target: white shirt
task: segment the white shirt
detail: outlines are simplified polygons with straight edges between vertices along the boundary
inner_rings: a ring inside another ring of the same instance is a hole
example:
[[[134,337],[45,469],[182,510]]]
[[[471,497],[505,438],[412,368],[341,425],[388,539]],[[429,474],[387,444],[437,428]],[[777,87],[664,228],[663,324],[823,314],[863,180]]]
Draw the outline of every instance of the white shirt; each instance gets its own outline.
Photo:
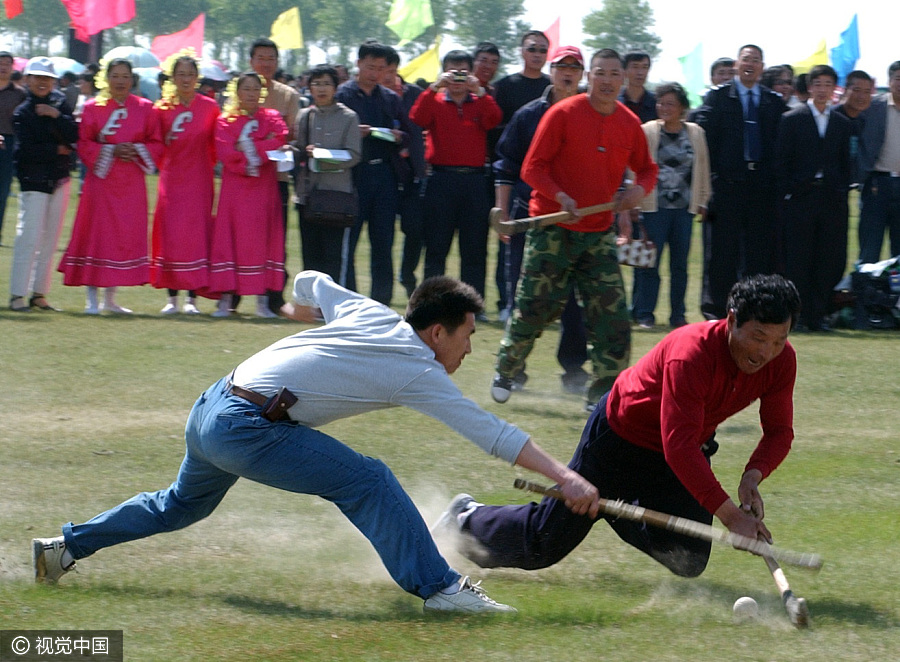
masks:
[[[808,99],[806,103],[811,110],[818,129],[819,137],[823,139],[826,133],[831,110],[830,104],[826,104],[824,112],[820,112],[815,105],[812,99]]]
[[[530,436],[515,426],[496,417],[463,396],[432,351],[400,315],[388,307],[335,284],[329,276],[313,271],[303,271],[295,277],[293,295],[298,304],[319,307],[326,322],[325,326],[309,329],[280,340],[246,360],[236,368],[233,379],[235,384],[267,396],[274,395],[282,385],[298,397],[298,402],[289,409],[290,418],[310,427],[319,427],[335,420],[389,407],[406,406],[441,421],[490,454],[514,463]]]

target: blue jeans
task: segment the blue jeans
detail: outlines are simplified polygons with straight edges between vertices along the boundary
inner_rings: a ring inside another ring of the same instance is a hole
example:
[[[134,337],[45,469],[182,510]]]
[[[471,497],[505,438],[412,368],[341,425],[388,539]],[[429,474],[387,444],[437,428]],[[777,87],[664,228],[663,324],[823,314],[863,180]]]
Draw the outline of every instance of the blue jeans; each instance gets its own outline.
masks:
[[[5,148],[0,150],[0,239],[2,239],[2,228],[8,199],[15,171],[13,155],[16,143],[16,138],[14,134],[4,134]]]
[[[859,260],[863,263],[877,263],[881,258],[885,232],[888,231],[890,252],[888,257],[900,255],[900,178],[882,174],[870,174],[861,192],[860,201],[860,214],[858,227],[859,249]]]
[[[67,547],[76,559],[86,557],[99,549],[159,533],[181,529],[208,516],[222,500],[230,487],[241,477],[287,491],[316,495],[334,503],[373,545],[393,578],[404,590],[425,598],[459,580],[460,576],[439,553],[427,527],[415,506],[384,462],[360,454],[326,434],[289,420],[272,423],[260,416],[260,407],[228,393],[225,377],[202,394],[191,411],[185,433],[187,452],[175,482],[165,490],[139,494],[83,524],[62,527]]]
[[[669,249],[670,279],[670,325],[681,324],[685,318],[685,295],[687,287],[687,268],[692,232],[692,215],[685,209],[662,209],[642,215],[647,237],[657,245],[657,262],[654,268],[634,268],[633,317],[639,322],[655,322],[654,313],[658,298],[660,282],[659,265],[663,247],[668,243]]]

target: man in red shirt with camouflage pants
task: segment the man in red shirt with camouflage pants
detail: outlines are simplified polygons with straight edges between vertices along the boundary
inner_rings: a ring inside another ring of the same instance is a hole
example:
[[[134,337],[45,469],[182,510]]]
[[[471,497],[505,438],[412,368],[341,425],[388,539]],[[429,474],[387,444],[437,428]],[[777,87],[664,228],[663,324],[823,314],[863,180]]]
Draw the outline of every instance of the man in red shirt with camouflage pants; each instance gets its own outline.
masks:
[[[524,258],[522,282],[517,293],[516,309],[508,324],[498,355],[491,394],[496,402],[505,402],[511,394],[513,377],[520,371],[535,341],[547,325],[559,317],[575,281],[585,312],[586,328],[592,348],[593,380],[586,394],[588,409],[592,409],[602,394],[608,390],[619,373],[628,365],[630,350],[630,324],[617,257],[612,212],[580,217],[576,223],[530,230]],[[570,211],[616,199],[617,209],[633,209],[655,185],[658,169],[649,154],[639,119],[616,99],[625,77],[620,57],[613,49],[603,49],[592,56],[589,77],[589,92],[555,103],[542,118],[521,169],[521,178],[533,188],[529,208],[532,216],[563,210]],[[617,194],[627,166],[635,173],[635,185]]]

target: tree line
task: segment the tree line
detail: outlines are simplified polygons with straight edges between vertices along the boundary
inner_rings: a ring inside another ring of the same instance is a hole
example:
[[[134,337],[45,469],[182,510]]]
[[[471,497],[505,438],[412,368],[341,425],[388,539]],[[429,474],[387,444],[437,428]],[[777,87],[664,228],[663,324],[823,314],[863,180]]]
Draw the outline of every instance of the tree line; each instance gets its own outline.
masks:
[[[390,13],[391,0],[268,0],[264,2],[225,0],[136,0],[136,16],[132,21],[103,33],[103,52],[117,46],[132,45],[184,29],[200,13],[206,13],[205,41],[213,46],[213,58],[240,67],[247,64],[249,46],[255,38],[269,35],[272,23],[279,14],[295,6],[300,10],[305,44],[317,46],[329,53],[330,60],[337,63],[352,63],[358,44],[368,38],[375,38],[383,43],[396,44],[399,39],[384,25]],[[470,49],[483,39],[496,43],[508,62],[514,59],[520,36],[533,27],[521,19],[524,13],[523,0],[431,0],[435,25],[401,50],[411,58],[433,45],[436,35],[443,35]],[[590,47],[609,46],[621,51],[640,48],[654,56],[658,54],[659,37],[648,31],[653,22],[652,11],[645,0],[605,0],[603,8],[583,17],[584,30],[593,37],[585,43]],[[65,8],[59,0],[23,0],[24,12],[10,21],[0,12],[0,31],[18,55],[67,55],[67,44],[49,53],[51,40],[68,35],[69,18]],[[310,66],[308,47],[288,53],[287,65],[299,68]]]

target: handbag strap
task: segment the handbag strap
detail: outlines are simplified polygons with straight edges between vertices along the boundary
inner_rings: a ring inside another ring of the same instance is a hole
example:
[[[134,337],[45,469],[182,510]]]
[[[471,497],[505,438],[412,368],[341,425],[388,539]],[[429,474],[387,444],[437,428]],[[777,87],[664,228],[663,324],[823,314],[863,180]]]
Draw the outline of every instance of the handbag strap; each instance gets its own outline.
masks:
[[[309,166],[309,160],[311,156],[307,155],[304,164],[304,169],[305,173],[304,177],[307,183],[306,190],[307,196],[315,188],[315,184],[312,181],[311,174],[311,170]],[[311,145],[311,116],[315,106],[313,105],[308,108],[306,119],[306,143]],[[306,145],[302,145],[302,150],[306,153]]]
[[[643,222],[639,219],[634,222],[633,225],[638,231],[638,239],[644,241],[648,240]]]

